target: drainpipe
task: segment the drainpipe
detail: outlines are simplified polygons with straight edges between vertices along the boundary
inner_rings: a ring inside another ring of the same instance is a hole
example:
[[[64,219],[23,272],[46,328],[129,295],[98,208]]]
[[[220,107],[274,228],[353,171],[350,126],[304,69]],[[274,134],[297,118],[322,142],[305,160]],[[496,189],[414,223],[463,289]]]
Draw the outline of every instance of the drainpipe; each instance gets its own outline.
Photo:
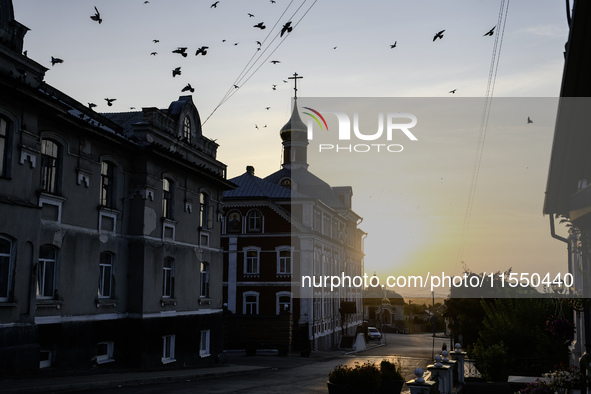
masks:
[[[585,382],[586,382],[588,374],[587,367],[588,369],[588,363],[589,354],[591,354],[591,339],[589,336],[589,329],[591,329],[591,311],[588,306],[584,306],[584,318],[583,325],[584,323],[585,347],[585,353],[581,357],[579,361],[579,370],[585,375],[581,388],[582,392],[586,392]],[[570,273],[574,272],[574,267],[572,267],[572,250],[571,243],[566,239],[560,236],[555,233],[554,215],[550,214],[550,228],[552,237],[561,241],[567,243],[568,257],[568,269]]]

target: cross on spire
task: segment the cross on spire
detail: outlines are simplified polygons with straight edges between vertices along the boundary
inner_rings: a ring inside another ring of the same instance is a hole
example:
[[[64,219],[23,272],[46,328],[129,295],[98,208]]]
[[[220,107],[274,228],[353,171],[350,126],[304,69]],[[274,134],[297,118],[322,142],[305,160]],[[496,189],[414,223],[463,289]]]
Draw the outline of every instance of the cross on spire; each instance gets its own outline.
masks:
[[[301,79],[303,78],[302,76],[298,76],[298,74],[294,72],[293,76],[292,77],[288,77],[288,79],[293,79],[294,81],[294,99],[297,99],[297,79]]]

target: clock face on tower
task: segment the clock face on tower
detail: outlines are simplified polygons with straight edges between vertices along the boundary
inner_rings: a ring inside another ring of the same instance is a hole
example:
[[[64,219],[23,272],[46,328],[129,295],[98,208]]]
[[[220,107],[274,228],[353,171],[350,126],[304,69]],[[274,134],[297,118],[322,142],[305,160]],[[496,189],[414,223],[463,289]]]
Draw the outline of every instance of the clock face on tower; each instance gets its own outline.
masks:
[[[288,179],[285,179],[281,180],[280,185],[286,187],[291,187],[291,180],[287,178]]]

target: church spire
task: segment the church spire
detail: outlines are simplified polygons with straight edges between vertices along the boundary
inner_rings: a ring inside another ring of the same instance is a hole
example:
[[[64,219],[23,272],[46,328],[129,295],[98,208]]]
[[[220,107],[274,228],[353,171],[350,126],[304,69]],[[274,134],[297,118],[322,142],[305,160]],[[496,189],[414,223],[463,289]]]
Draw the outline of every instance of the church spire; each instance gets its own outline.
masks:
[[[307,160],[307,147],[308,143],[307,134],[307,128],[303,121],[301,120],[297,106],[297,80],[304,78],[296,73],[287,79],[294,79],[294,101],[292,113],[288,122],[284,125],[280,131],[280,135],[283,141],[283,168],[291,169],[308,167]]]

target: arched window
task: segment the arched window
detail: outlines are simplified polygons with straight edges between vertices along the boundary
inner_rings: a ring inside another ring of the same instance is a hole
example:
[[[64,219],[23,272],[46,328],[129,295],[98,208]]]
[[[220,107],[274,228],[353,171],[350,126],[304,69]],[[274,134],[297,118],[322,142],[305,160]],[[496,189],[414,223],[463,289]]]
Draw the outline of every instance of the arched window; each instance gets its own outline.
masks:
[[[260,232],[262,229],[262,220],[263,218],[261,212],[257,210],[252,210],[252,211],[248,213],[248,230],[252,232]]]
[[[101,164],[101,180],[100,203],[101,205],[108,208],[115,208],[115,165],[111,162],[107,161],[103,161]]]
[[[0,301],[8,301],[12,285],[12,272],[13,268],[12,263],[13,259],[12,252],[13,248],[13,244],[10,239],[0,236]]]
[[[41,245],[39,253],[39,258],[37,272],[37,282],[36,297],[42,299],[51,299],[55,297],[57,292],[57,276],[58,272],[57,259],[57,248],[51,245]]]
[[[173,219],[174,217],[173,213],[174,213],[173,209],[174,203],[173,205],[174,198],[173,200],[174,194],[174,183],[171,179],[167,178],[163,178],[163,208],[162,217],[169,219]]]
[[[210,298],[209,285],[209,263],[205,262],[201,262],[200,279],[200,297],[206,298]]]
[[[228,214],[226,220],[226,232],[229,233],[240,233],[242,230],[242,226],[241,215],[239,211],[235,210],[228,212]]]
[[[114,259],[114,254],[107,252],[103,252],[100,254],[99,267],[99,275],[98,294],[99,298],[111,298],[112,296],[113,273],[114,273],[113,267]]]
[[[61,170],[60,165],[60,159],[61,151],[60,146],[55,142],[44,138],[41,142],[41,163],[40,167],[41,171],[41,180],[40,189],[45,192],[53,194],[59,194],[59,179]]]
[[[252,291],[248,291],[243,293],[243,314],[248,315],[257,315],[259,312],[259,293]]]
[[[184,140],[190,143],[191,141],[191,121],[189,116],[185,116],[183,123],[183,136]]]
[[[244,249],[244,274],[251,275],[255,275],[259,274],[259,258],[260,248],[254,247],[248,247]]]
[[[292,312],[292,305],[291,294],[292,293],[283,291],[281,292],[276,293],[276,314],[280,314],[283,311],[287,311]]]
[[[279,247],[276,249],[277,257],[277,275],[288,275],[292,273],[292,252],[291,247]]]

